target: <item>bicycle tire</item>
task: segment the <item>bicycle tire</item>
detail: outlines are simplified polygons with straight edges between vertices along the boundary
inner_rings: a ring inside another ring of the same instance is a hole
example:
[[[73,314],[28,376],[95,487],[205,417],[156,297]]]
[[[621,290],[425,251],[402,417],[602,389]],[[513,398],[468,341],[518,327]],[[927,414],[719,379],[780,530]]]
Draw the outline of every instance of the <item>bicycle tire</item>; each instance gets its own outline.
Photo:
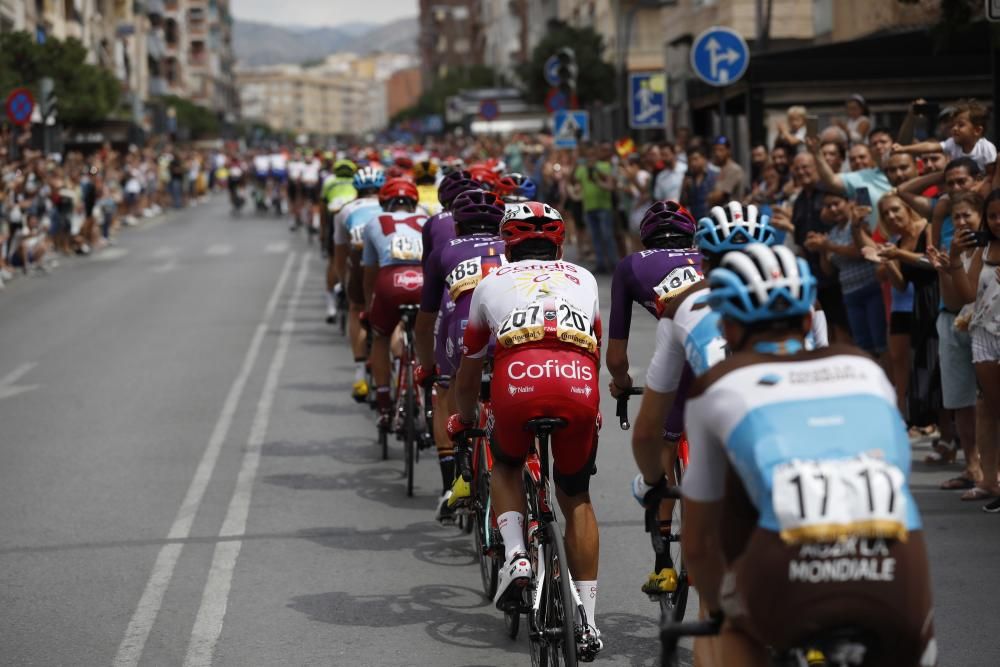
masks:
[[[679,499],[674,502],[671,520],[671,534],[675,539],[671,540],[667,546],[678,579],[676,591],[669,595],[662,595],[659,600],[662,619],[668,619],[675,623],[680,623],[684,619],[690,586],[683,558],[682,542],[683,520],[683,501]],[[674,468],[675,480],[682,480],[684,467],[679,457],[675,459]]]
[[[416,430],[414,420],[415,411],[416,407],[412,385],[412,368],[408,368],[405,372],[409,377],[407,381],[403,401],[404,410],[403,421],[406,482],[406,492],[409,497],[413,497],[415,459],[416,453]]]
[[[486,460],[485,454],[480,447],[479,463],[477,467],[477,474],[474,479],[475,495],[473,500],[475,510],[469,523],[474,524],[475,538],[475,544],[479,560],[479,567],[485,596],[488,600],[492,600],[496,593],[499,567],[496,558],[486,552],[487,541],[486,536],[492,531],[489,508],[489,485],[491,472],[485,470]]]
[[[388,432],[386,428],[379,426],[378,431],[378,443],[381,449],[382,460],[388,460]]]
[[[550,601],[559,605],[551,607],[554,614],[550,619],[561,624],[562,636],[558,648],[553,643],[549,643],[551,663],[553,667],[560,664],[570,667],[578,667],[575,631],[576,610],[571,588],[569,568],[563,540],[558,524],[553,521],[546,524],[550,547],[545,554],[548,559],[546,575],[550,580],[552,587]],[[561,654],[562,660],[561,664],[559,658]]]

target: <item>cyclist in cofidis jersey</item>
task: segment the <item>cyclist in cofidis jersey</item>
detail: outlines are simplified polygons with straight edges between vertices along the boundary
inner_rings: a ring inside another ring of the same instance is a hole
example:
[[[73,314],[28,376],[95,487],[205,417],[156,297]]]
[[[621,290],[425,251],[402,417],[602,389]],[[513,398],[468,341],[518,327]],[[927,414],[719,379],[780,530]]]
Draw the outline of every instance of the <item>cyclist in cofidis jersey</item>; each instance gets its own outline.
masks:
[[[439,374],[452,376],[458,368],[465,329],[469,318],[469,309],[473,291],[483,278],[501,266],[504,261],[504,244],[498,236],[500,222],[505,212],[504,203],[493,193],[475,189],[460,193],[451,204],[451,212],[457,237],[437,247],[423,263],[424,281],[421,298],[421,308],[416,321],[415,332],[416,351],[419,362],[416,378],[417,384],[426,384],[437,365]],[[442,494],[435,514],[439,521],[452,519],[457,502],[466,500],[470,494],[469,484],[460,476],[455,476],[455,453],[449,438],[443,446],[438,442],[438,453],[442,479]],[[443,365],[435,363],[435,327],[442,315],[439,325],[444,331]],[[445,392],[446,404],[438,397],[437,414],[450,415],[456,411],[450,392]],[[451,308],[443,308],[444,301],[450,302]]]
[[[456,197],[464,191],[480,189],[480,184],[470,178],[468,172],[454,171],[444,176],[438,188],[438,199],[442,207],[441,212],[430,217],[425,224],[422,231],[422,244],[423,250],[421,263],[424,268],[434,250],[445,245],[456,237],[455,221],[452,216],[451,206]],[[442,307],[434,325],[434,358],[437,368],[448,368],[450,364],[447,352],[447,341],[448,327],[443,323],[454,307],[454,303],[442,288]],[[433,434],[438,451],[451,449],[451,442],[445,429],[449,411],[444,408],[433,412]],[[439,384],[436,391],[437,402],[445,406],[449,404],[450,386]]]
[[[376,405],[383,423],[389,421],[391,406],[390,383],[390,337],[402,318],[398,306],[409,304],[419,304],[423,278],[420,262],[422,255],[421,231],[427,219],[425,215],[415,213],[418,195],[414,184],[409,179],[397,178],[388,180],[378,193],[383,212],[368,222],[363,231],[364,245],[362,259],[364,270],[363,284],[367,308],[367,318],[373,334],[370,357],[371,371],[376,387]]]
[[[384,171],[379,167],[366,166],[359,169],[352,179],[357,198],[346,203],[333,218],[334,265],[339,285],[345,289],[349,308],[348,323],[348,332],[355,365],[355,375],[352,387],[352,397],[359,402],[364,402],[370,393],[365,376],[365,366],[367,359],[365,333],[359,318],[366,304],[363,286],[363,272],[361,261],[364,244],[363,231],[368,222],[383,212],[377,196],[385,181]]]
[[[770,649],[784,651],[847,628],[867,638],[863,664],[933,667],[937,662],[927,556],[920,517],[908,484],[911,456],[907,427],[896,406],[896,393],[878,363],[862,350],[845,344],[809,351],[811,306],[816,296],[816,282],[806,263],[786,248],[753,244],[722,256],[708,276],[707,304],[718,317],[731,355],[692,382],[684,419],[692,447],[682,486],[684,502],[683,552],[687,568],[708,616],[724,620],[719,637],[696,639],[696,663],[709,667],[770,665]]]
[[[458,413],[449,417],[448,432],[453,436],[475,424],[481,376],[491,337],[497,339],[491,391],[494,423],[489,426],[494,462],[491,480],[491,501],[505,545],[505,563],[500,569],[495,603],[501,610],[517,604],[521,589],[530,581],[531,569],[526,553],[524,528],[525,502],[522,467],[534,436],[523,427],[533,417],[565,418],[567,426],[552,433],[551,445],[556,496],[567,523],[565,537],[574,582],[585,610],[587,625],[578,636],[578,651],[592,658],[602,647],[594,616],[597,592],[599,537],[589,491],[600,422],[598,382],[601,330],[597,283],[590,271],[561,259],[565,228],[561,215],[545,203],[527,202],[507,207],[500,230],[509,262],[483,278],[473,293],[464,340],[465,350],[453,386]]]

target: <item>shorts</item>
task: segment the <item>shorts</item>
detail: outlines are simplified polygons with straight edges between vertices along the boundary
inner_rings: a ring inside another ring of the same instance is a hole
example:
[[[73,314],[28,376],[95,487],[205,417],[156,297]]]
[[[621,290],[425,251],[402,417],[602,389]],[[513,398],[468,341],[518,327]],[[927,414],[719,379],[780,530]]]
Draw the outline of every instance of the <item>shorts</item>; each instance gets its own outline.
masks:
[[[821,306],[826,317],[829,329],[835,326],[845,329],[849,328],[846,308],[844,302],[843,295],[839,284],[836,284],[818,288],[817,299]]]
[[[317,205],[321,200],[321,187],[317,184],[301,184],[302,200],[310,202]]]
[[[364,267],[361,265],[362,249],[350,247],[347,263],[346,295],[350,304],[364,308],[366,304],[364,295],[363,280]]]
[[[271,178],[277,183],[282,184],[286,182],[287,178],[287,172],[282,170],[272,170],[271,174]]]
[[[731,608],[730,601],[743,607],[745,615],[729,616],[735,625],[766,645],[782,650],[799,647],[822,632],[838,628],[854,628],[876,637],[875,655],[866,657],[865,664],[917,667],[924,653],[935,651],[932,620],[932,606],[926,549],[922,531],[910,532],[907,542],[871,540],[846,541],[838,546],[839,553],[830,554],[831,545],[790,546],[785,544],[776,533],[758,528],[752,532],[741,555],[733,562],[722,583],[723,608]],[[837,575],[848,571],[868,573],[848,578]],[[862,563],[868,570],[851,568],[851,563]]]
[[[996,335],[981,327],[974,327],[970,333],[971,337],[972,357],[973,363],[979,363],[1000,362],[1000,336]]]
[[[288,195],[290,199],[297,199],[301,195],[302,191],[302,186],[300,182],[296,180],[289,180],[288,187]]]
[[[939,338],[938,343],[943,403],[945,409],[959,409],[972,407],[976,404],[977,386],[973,363],[971,338],[968,332],[956,331],[953,325],[957,315],[942,310],[938,315],[936,325]]]
[[[449,346],[455,348],[455,343],[449,338],[451,314],[454,310],[454,304],[446,294],[442,301],[442,307],[435,321],[434,336],[434,355],[439,374],[444,375],[453,375],[457,369],[457,365],[452,362],[452,350],[448,350]],[[458,350],[459,355],[462,350]]]
[[[368,315],[369,322],[376,333],[385,336],[390,335],[401,319],[400,305],[419,305],[423,280],[423,274],[420,265],[394,265],[381,268],[376,280],[371,308]]]
[[[889,326],[889,332],[890,336],[901,335],[910,335],[912,328],[913,320],[913,316],[912,312],[906,312],[898,311],[890,313]]]
[[[672,441],[679,441],[684,431],[684,410],[690,386],[694,379],[693,372],[689,364],[685,364],[675,395],[671,409],[667,416],[664,428],[664,439]]]
[[[539,417],[564,418],[569,425],[553,432],[550,445],[552,455],[554,483],[567,495],[572,496],[588,492],[597,449],[597,436],[600,424],[598,365],[590,356],[569,349],[528,348],[512,351],[495,360],[491,391],[493,405],[491,435],[491,447],[495,458],[509,465],[518,466],[525,462],[534,434],[524,429],[528,420]]]

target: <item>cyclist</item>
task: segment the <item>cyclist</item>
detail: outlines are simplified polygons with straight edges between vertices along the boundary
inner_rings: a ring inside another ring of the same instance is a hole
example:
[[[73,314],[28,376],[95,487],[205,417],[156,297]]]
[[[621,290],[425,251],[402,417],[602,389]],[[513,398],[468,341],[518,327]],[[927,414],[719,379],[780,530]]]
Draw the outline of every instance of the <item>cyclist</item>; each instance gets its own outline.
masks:
[[[855,628],[873,638],[863,664],[926,666],[936,665],[928,564],[920,517],[907,482],[911,457],[907,428],[896,407],[896,394],[878,363],[859,349],[845,344],[812,351],[805,349],[817,284],[806,263],[786,248],[754,244],[723,256],[709,276],[708,304],[719,317],[731,356],[693,382],[684,419],[693,445],[682,488],[685,505],[683,549],[687,566],[709,616],[725,619],[718,638],[697,641],[696,650],[706,665],[769,665],[767,646],[780,651],[798,647],[829,631]]]
[[[271,183],[271,201],[276,214],[281,214],[284,208],[285,194],[285,189],[287,181],[287,155],[281,147],[276,146],[270,155],[269,160]]]
[[[450,205],[457,237],[437,247],[423,263],[424,282],[421,297],[421,308],[416,321],[415,332],[416,353],[420,364],[417,374],[417,384],[425,384],[427,379],[435,373],[435,325],[443,332],[444,344],[440,356],[445,363],[439,366],[439,373],[450,376],[456,371],[461,357],[461,345],[468,317],[472,292],[485,276],[502,264],[504,245],[497,235],[505,210],[503,202],[494,194],[475,189],[460,193]],[[469,486],[460,476],[456,479],[454,452],[450,439],[444,437],[444,442],[437,441],[443,488],[436,515],[439,520],[451,519],[458,500],[469,498]],[[446,391],[438,396],[439,408],[435,414],[446,415],[455,412],[451,395]],[[445,300],[450,301],[452,308],[441,308]],[[439,323],[438,314],[444,314]]]
[[[293,218],[291,229],[294,230],[299,226],[301,218],[300,217],[303,197],[301,180],[305,162],[301,147],[295,151],[288,163],[288,192],[289,208]]]
[[[321,192],[320,175],[322,164],[318,155],[309,156],[307,155],[303,161],[301,173],[300,200],[300,217],[296,220],[296,224],[301,224],[301,221],[305,221],[310,238],[317,232],[316,217],[320,215]]]
[[[425,159],[415,163],[413,167],[413,177],[416,184],[419,196],[419,207],[429,215],[435,215],[442,210],[437,194],[437,182],[438,166],[437,162],[430,159]]]
[[[533,180],[522,174],[514,172],[500,178],[500,189],[502,192],[501,196],[506,203],[518,203],[528,201],[534,201],[537,196],[537,187]]]
[[[366,224],[363,234],[364,242],[362,261],[364,268],[363,283],[368,319],[372,332],[370,359],[372,376],[376,386],[376,404],[382,424],[388,420],[391,407],[390,386],[390,360],[389,339],[401,318],[399,306],[419,303],[423,277],[420,265],[422,254],[421,232],[427,217],[416,213],[418,194],[415,185],[407,178],[388,179],[379,192],[379,201],[384,211]]]
[[[327,257],[326,288],[327,323],[334,323],[337,313],[337,303],[338,275],[335,267],[333,241],[333,217],[348,202],[354,199],[357,195],[353,185],[353,179],[358,167],[350,160],[340,159],[333,163],[332,173],[321,182],[320,203],[325,210],[320,219],[320,232],[321,244]]]
[[[268,154],[261,150],[255,153],[252,160],[254,171],[255,182],[254,193],[255,205],[258,211],[266,212],[267,208],[267,199],[268,183],[270,175],[270,162]]]
[[[495,602],[502,610],[516,603],[531,574],[524,536],[525,495],[521,470],[533,436],[523,428],[526,421],[541,416],[565,418],[568,426],[553,433],[551,442],[557,500],[567,521],[565,538],[575,584],[589,623],[577,636],[580,655],[593,656],[603,647],[595,621],[599,543],[598,529],[589,493],[600,422],[598,372],[601,330],[597,283],[590,271],[561,259],[565,228],[561,215],[545,203],[527,202],[508,207],[500,227],[508,263],[483,279],[473,293],[464,341],[464,354],[454,384],[457,413],[449,417],[448,432],[454,436],[474,424],[482,372],[491,336],[496,336],[492,398],[494,405],[491,443],[494,459],[490,496],[505,547],[505,562],[500,570]]]
[[[358,197],[346,203],[334,217],[334,262],[339,284],[344,286],[349,306],[348,326],[355,365],[355,376],[352,388],[352,398],[361,403],[368,397],[369,389],[365,377],[365,366],[367,359],[366,343],[360,317],[365,308],[361,259],[364,244],[363,231],[368,222],[382,212],[378,197],[379,190],[385,183],[384,171],[380,168],[363,167],[353,176],[353,185]]]

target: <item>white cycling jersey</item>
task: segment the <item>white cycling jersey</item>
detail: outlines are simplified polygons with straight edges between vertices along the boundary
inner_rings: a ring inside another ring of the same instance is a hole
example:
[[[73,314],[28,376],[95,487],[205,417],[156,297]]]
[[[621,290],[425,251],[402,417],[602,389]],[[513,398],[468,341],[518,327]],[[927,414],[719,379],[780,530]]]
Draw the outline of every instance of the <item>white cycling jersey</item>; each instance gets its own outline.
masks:
[[[334,217],[334,245],[346,245],[350,244],[356,248],[363,248],[363,230],[369,220],[382,211],[381,207],[376,197],[361,197],[349,201],[338,210]],[[366,211],[365,215],[360,214],[362,210]]]
[[[306,163],[299,159],[294,159],[288,162],[288,175],[290,180],[294,182],[298,181],[302,177],[302,173]]]
[[[309,186],[313,186],[318,185],[321,166],[321,162],[315,159],[304,163],[301,175],[301,180],[304,185]]]
[[[266,176],[270,170],[270,160],[268,155],[256,155],[253,159],[254,169],[257,174]]]
[[[500,348],[509,348],[526,343],[541,343],[544,347],[546,339],[551,340],[551,347],[576,347],[597,355],[601,337],[601,326],[597,284],[593,275],[584,268],[562,260],[524,260],[504,265],[492,271],[478,283],[473,293],[464,341],[465,354],[474,359],[486,355],[491,335],[496,336]],[[555,318],[545,319],[549,312],[554,312]]]

